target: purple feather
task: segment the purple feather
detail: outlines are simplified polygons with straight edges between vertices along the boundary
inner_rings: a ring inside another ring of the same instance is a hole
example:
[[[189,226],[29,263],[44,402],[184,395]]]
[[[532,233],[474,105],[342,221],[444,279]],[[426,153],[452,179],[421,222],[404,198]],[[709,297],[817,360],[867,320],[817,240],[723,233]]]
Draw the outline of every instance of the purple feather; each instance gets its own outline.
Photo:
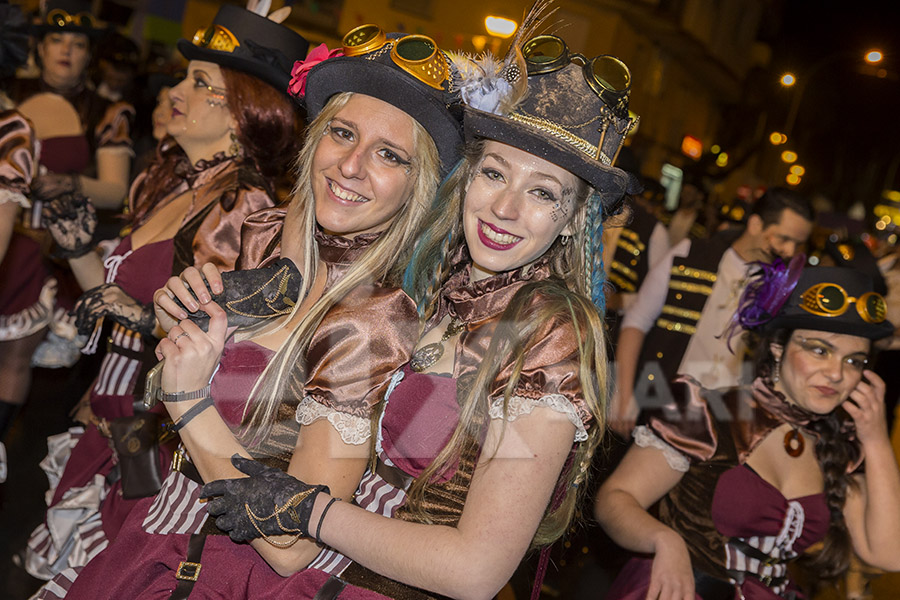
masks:
[[[730,341],[743,329],[755,329],[769,322],[776,316],[787,301],[796,286],[806,260],[805,254],[797,254],[787,265],[778,257],[772,263],[754,262],[758,268],[745,288],[739,301],[738,308],[726,329],[729,350],[731,350]]]

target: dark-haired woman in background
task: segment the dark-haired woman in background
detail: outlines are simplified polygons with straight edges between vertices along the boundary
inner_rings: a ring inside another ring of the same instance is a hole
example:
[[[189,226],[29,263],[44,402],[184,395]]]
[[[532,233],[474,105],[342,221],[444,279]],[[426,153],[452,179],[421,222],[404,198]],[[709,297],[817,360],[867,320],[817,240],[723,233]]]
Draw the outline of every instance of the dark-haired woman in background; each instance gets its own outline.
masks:
[[[291,70],[287,57],[305,55],[307,41],[287,27],[239,8],[248,29],[215,29],[222,39],[199,35],[181,49],[190,60],[186,78],[168,92],[172,105],[167,137],[159,144],[156,162],[134,181],[129,199],[131,230],[103,264],[91,249],[93,208],[78,192],[59,195],[45,210],[53,239],[73,257],[68,261],[86,292],[75,307],[76,323],[83,335],[98,334],[102,319],[114,320],[107,353],[89,396],[90,410],[82,416],[87,428],[73,449],[52,495],[46,524],[38,527],[29,540],[26,567],[33,576],[48,579],[66,567],[80,567],[107,545],[138,498],[123,498],[113,470],[116,461],[108,443],[108,420],[132,416],[136,388],[148,369],[156,363],[152,295],[171,276],[190,266],[209,262],[226,271],[232,268],[239,252],[241,223],[251,213],[277,204],[273,181],[284,172],[297,144],[298,114],[286,92]],[[248,35],[285,58],[273,64],[249,53],[231,52],[225,61],[214,47],[225,39],[253,43]],[[61,455],[55,462],[61,465],[69,445],[59,443]],[[64,518],[75,510],[80,511],[78,520]],[[89,493],[99,487],[99,496]]]
[[[15,290],[15,298],[0,297],[0,376],[6,384],[0,401],[21,404],[27,395],[30,384],[30,360],[37,366],[62,367],[74,365],[79,355],[71,320],[66,314],[82,291],[63,260],[50,260],[47,250],[52,242],[41,224],[42,203],[66,191],[80,190],[100,207],[118,210],[127,195],[132,155],[131,127],[135,108],[124,102],[113,103],[97,95],[86,83],[93,45],[107,29],[91,13],[91,3],[84,0],[49,0],[41,3],[40,21],[31,26],[40,71],[39,78],[14,80],[7,91],[18,110],[32,122],[37,140],[37,157],[40,167],[30,193],[31,207],[20,218],[4,262],[0,266],[0,290]]]
[[[888,570],[900,570],[900,473],[888,438],[884,409],[884,382],[867,367],[873,341],[892,334],[884,302],[866,275],[846,268],[802,268],[802,256],[789,265],[766,266],[748,287],[734,322],[759,333],[757,379],[747,388],[710,392],[686,377],[676,389],[677,402],[653,413],[646,424],[634,429],[635,444],[600,490],[595,515],[614,540],[627,549],[654,555],[650,558],[636,558],[627,564],[607,596],[612,599],[758,599],[793,598],[799,591],[789,578],[787,565],[822,538],[825,545],[809,564],[819,580],[835,579],[846,571],[852,551],[867,563]],[[646,511],[659,500],[658,519]],[[865,473],[858,469],[865,458]]]

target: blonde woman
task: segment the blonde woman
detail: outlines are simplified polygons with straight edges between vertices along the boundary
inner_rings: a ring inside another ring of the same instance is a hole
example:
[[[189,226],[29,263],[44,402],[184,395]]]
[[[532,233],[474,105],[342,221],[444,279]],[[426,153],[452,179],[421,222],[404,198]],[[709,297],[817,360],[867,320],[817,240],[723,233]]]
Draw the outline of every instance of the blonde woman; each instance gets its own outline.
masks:
[[[203,482],[238,474],[229,459],[236,452],[300,476],[326,482],[335,493],[350,499],[368,463],[372,407],[382,395],[395,369],[408,359],[418,328],[414,304],[401,290],[383,285],[398,282],[402,264],[436,190],[442,167],[456,162],[461,125],[450,111],[449,71],[436,89],[405,69],[386,51],[375,50],[354,56],[331,57],[312,68],[301,89],[312,121],[298,159],[297,184],[279,232],[279,255],[297,265],[304,280],[294,310],[226,342],[226,314],[209,296],[222,290],[215,268],[204,268],[212,289],[207,289],[197,270],[189,270],[155,295],[164,327],[189,315],[169,297],[178,296],[190,312],[201,309],[210,316],[208,332],[187,319],[172,327],[156,351],[164,361],[161,396],[185,447],[185,463],[171,475],[158,495],[135,508],[115,542],[82,571],[67,597],[162,597],[227,593],[236,597],[275,596],[284,576],[306,567],[322,550],[314,541],[268,536],[246,545],[233,542],[208,522],[198,495]],[[191,583],[184,562],[204,565]],[[388,50],[399,42],[392,36],[383,41]]]

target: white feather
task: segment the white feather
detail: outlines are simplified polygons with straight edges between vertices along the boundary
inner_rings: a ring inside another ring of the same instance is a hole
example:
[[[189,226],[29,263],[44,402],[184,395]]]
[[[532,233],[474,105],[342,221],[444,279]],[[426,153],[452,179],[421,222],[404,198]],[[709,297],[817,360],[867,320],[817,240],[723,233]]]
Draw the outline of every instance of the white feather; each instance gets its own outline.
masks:
[[[247,10],[248,10],[263,17],[266,17],[268,13],[271,6],[271,0],[248,0],[247,5]]]
[[[526,66],[520,47],[536,33],[537,28],[556,10],[548,10],[554,0],[535,0],[523,19],[522,23],[506,55],[500,60],[487,50],[477,57],[463,53],[449,53],[450,59],[459,72],[457,86],[463,100],[469,107],[499,115],[509,115],[525,96],[527,89]],[[518,71],[518,77],[511,76]]]

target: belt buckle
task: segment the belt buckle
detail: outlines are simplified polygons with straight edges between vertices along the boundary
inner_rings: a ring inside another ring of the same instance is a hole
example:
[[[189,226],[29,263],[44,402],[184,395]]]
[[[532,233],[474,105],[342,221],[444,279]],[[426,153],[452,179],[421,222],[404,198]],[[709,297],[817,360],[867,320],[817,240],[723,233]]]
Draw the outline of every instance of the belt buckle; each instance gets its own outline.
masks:
[[[202,566],[200,562],[181,561],[175,574],[176,579],[187,581],[197,582]]]
[[[185,455],[183,447],[179,446],[173,454],[170,470],[180,472],[182,468],[185,459]]]

